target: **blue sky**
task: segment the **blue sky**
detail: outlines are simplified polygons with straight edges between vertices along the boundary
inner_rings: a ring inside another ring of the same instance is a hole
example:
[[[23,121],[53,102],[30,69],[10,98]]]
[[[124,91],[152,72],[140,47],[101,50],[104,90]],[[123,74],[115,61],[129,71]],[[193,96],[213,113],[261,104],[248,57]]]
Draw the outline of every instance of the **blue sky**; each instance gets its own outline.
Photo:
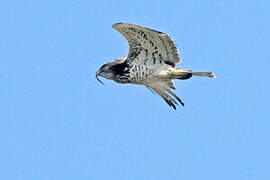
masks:
[[[269,179],[270,156],[269,75],[270,44],[269,1],[206,0],[202,1],[162,1],[158,0],[140,1],[93,1],[86,0],[44,1],[38,0],[12,1],[2,0],[0,10],[0,125],[0,179],[82,179],[105,180],[109,179],[160,180],[168,179],[203,180],[215,179],[224,180],[232,179],[257,180]],[[128,85],[120,85],[104,79],[107,86],[103,86],[94,79],[95,71],[103,64],[128,54],[128,43],[111,25],[118,22],[126,22],[138,24],[168,33],[174,38],[183,61],[179,66],[196,71],[214,71],[218,79],[194,77],[186,81],[176,81],[177,93],[185,103],[185,108],[180,107],[175,111],[167,106],[160,97],[154,95],[142,86]]]

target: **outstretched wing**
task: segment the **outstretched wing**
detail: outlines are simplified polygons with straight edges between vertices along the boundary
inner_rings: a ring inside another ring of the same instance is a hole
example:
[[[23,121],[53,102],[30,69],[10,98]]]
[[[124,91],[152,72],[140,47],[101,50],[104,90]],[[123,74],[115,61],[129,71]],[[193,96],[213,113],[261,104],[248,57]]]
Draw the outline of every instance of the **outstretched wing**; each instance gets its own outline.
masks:
[[[149,85],[148,88],[150,88],[158,94],[169,106],[175,109],[176,109],[176,105],[178,105],[178,101],[183,107],[184,105],[184,104],[181,100],[171,89],[175,89],[175,87],[173,81],[159,81],[161,82],[156,82]]]
[[[172,38],[168,35],[164,33],[137,25],[124,23],[118,23],[113,25],[113,29],[114,28],[120,32],[127,40],[129,44],[130,49],[129,54],[127,59],[127,63],[131,64],[136,63],[143,64],[149,64],[154,65],[158,63],[164,62],[173,66],[181,61],[179,55],[179,53],[174,43]]]

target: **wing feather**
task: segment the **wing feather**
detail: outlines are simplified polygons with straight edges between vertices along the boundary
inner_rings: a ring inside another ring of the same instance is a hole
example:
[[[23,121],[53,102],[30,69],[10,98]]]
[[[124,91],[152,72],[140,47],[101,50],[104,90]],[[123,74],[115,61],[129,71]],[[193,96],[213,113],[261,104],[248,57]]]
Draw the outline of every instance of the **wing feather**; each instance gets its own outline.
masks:
[[[149,85],[149,87],[151,87],[153,91],[155,91],[167,104],[175,109],[176,109],[176,106],[174,105],[178,105],[178,101],[183,107],[184,105],[184,104],[180,98],[173,92],[172,92],[170,88],[170,83],[173,81],[163,81],[161,82],[160,82]]]
[[[158,88],[151,88],[161,97],[162,97],[163,100],[171,107],[172,106],[176,111],[176,107],[175,104],[177,104],[174,99],[170,98],[168,94],[165,94],[167,93]]]
[[[158,61],[163,61],[173,66],[181,61],[179,55],[179,53],[174,43],[172,38],[168,35],[164,33],[144,27],[132,24],[122,23],[118,23],[111,26],[120,32],[127,40],[129,44],[130,49],[127,61],[131,63],[136,59],[142,61],[139,63],[144,63],[149,60],[154,64]]]

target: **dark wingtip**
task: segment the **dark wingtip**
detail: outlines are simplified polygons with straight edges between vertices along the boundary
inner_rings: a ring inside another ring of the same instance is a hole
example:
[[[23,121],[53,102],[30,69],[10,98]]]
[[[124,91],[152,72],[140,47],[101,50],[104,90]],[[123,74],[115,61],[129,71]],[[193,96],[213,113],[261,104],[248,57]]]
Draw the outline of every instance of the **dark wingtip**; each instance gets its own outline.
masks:
[[[164,99],[167,104],[175,110],[176,110],[176,107],[174,103],[170,100]]]
[[[114,27],[121,24],[125,24],[133,26],[135,26],[146,29],[147,30],[155,32],[161,34],[165,34],[166,36],[166,33],[152,29],[142,26],[131,23],[130,23],[118,22],[120,23],[116,23],[111,26]]]
[[[114,27],[121,24],[125,24],[122,22],[117,22],[119,23],[115,23],[111,26],[114,28],[116,28]]]
[[[174,109],[175,111],[176,109],[176,107],[172,101],[170,101],[172,106]]]
[[[182,101],[180,102],[183,107],[184,107],[184,103]]]
[[[176,96],[176,98],[180,103],[183,107],[184,105],[184,104],[180,98]]]
[[[177,96],[174,96],[183,107],[184,105],[184,104],[181,99]]]
[[[112,25],[124,24],[123,22],[117,22],[119,23],[115,23]]]

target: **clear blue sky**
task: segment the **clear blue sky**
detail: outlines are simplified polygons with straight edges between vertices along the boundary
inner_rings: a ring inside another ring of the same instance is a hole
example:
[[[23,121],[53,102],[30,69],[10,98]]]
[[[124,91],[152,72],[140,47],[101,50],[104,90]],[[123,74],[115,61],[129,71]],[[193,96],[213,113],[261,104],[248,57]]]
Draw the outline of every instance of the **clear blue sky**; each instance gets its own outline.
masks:
[[[43,179],[140,180],[158,180],[171,179],[194,180],[270,180],[270,135],[269,96],[270,26],[269,1],[203,0],[199,1],[183,0],[167,1],[153,0],[145,1],[131,0],[127,1],[69,0],[32,0],[18,1],[2,0],[0,8],[0,168],[0,179],[10,180],[16,179],[39,180]],[[101,65],[118,57],[125,57],[128,52],[128,43],[111,25],[118,22],[126,22],[138,24],[168,33],[174,38],[183,60],[181,67],[198,71],[214,71],[218,79],[194,77],[186,81],[177,81],[177,93],[185,103],[185,108],[180,107],[175,111],[167,106],[160,97],[154,95],[142,86],[122,85],[104,79],[106,86],[102,86],[94,77],[96,71]]]

